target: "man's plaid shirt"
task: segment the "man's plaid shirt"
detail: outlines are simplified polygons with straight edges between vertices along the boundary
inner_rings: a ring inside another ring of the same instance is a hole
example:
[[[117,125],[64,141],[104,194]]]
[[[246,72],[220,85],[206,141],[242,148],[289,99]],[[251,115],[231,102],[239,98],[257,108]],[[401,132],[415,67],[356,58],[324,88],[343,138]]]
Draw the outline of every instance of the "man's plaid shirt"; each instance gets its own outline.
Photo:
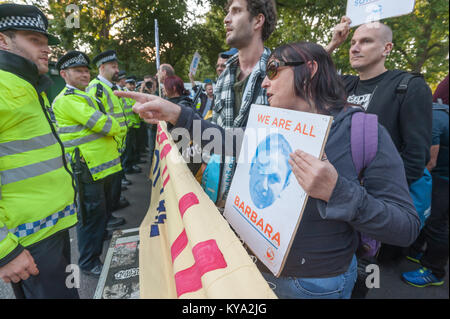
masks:
[[[262,81],[266,75],[266,65],[271,53],[268,48],[264,48],[264,51],[259,61],[253,69],[245,89],[239,114],[234,120],[234,105],[235,101],[234,90],[234,85],[236,81],[236,72],[239,62],[237,53],[226,62],[227,67],[223,72],[219,78],[214,90],[215,102],[212,118],[212,122],[224,128],[235,128],[242,127],[248,116],[248,113],[252,104],[268,105],[266,90],[260,87]],[[255,87],[258,82],[259,87]]]

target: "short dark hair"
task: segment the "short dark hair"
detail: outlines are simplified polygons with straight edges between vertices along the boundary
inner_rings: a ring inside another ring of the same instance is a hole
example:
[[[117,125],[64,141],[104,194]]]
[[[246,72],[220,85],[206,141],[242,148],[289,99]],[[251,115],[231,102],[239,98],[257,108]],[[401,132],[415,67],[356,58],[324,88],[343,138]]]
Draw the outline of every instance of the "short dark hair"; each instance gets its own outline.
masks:
[[[262,31],[262,40],[265,41],[267,40],[275,29],[277,22],[277,15],[276,4],[274,0],[247,0],[247,9],[250,13],[250,17],[253,18],[260,14],[264,14],[265,20]],[[228,0],[226,7],[227,11],[229,7],[230,7],[234,0]]]
[[[337,72],[333,62],[330,56],[323,47],[317,44],[309,42],[299,42],[284,45],[274,50],[271,55],[268,61],[275,59],[287,62],[303,61],[306,63],[294,67],[294,82],[295,94],[306,101],[310,105],[314,104],[319,114],[330,114],[331,109],[339,110],[349,105],[347,102],[347,93]],[[306,65],[310,61],[315,61],[318,66],[316,74],[312,78],[312,69]]]

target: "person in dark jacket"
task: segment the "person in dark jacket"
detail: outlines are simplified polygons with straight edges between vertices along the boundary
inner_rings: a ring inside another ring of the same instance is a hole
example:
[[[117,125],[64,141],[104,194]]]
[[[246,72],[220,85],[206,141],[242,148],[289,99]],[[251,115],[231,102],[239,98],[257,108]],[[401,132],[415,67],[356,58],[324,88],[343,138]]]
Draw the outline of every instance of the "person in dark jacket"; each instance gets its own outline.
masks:
[[[433,106],[433,137],[431,151],[431,159],[427,166],[432,175],[432,195],[431,212],[416,242],[410,247],[407,258],[412,261],[422,265],[419,269],[402,274],[402,279],[409,284],[416,287],[424,287],[432,285],[437,286],[444,284],[444,279],[449,256],[449,151],[449,108],[448,104],[449,88],[448,83],[449,75],[438,85],[432,99],[436,102]]]
[[[387,129],[403,161],[407,180],[409,186],[421,178],[430,159],[430,151],[432,136],[432,92],[422,76],[414,76],[410,73],[402,70],[389,70],[386,66],[386,62],[394,46],[393,39],[393,33],[389,26],[379,22],[374,22],[359,26],[352,35],[349,53],[349,63],[358,75],[343,75],[342,79],[348,94],[348,101],[362,106],[369,113],[376,114],[380,123]],[[351,20],[344,16],[334,30],[332,39],[326,49],[329,54],[346,40],[349,34]],[[399,262],[404,255],[403,249],[391,245],[383,244],[377,257],[379,263]]]
[[[183,80],[177,76],[173,75],[166,78],[165,77],[164,86],[167,98],[171,102],[179,105],[183,107],[188,107],[193,108],[192,102],[193,103],[189,96],[189,92],[185,89]]]
[[[392,30],[385,24],[378,22],[361,25],[355,31],[351,40],[351,45],[349,53],[351,66],[357,72],[359,76],[346,75],[342,77],[348,96],[349,102],[363,106],[367,112],[378,115],[379,121],[388,131],[403,160],[408,183],[410,185],[421,177],[430,158],[430,154],[432,123],[432,91],[421,76],[413,77],[408,84],[405,93],[398,90],[402,80],[410,73],[400,70],[388,70],[385,65],[386,61],[394,46]],[[347,17],[343,17],[340,24],[335,27],[332,40],[326,49],[330,54],[346,40],[349,34],[351,20]]]
[[[262,84],[266,90],[270,106],[300,111],[330,115],[334,117],[325,150],[326,158],[318,159],[300,150],[293,151],[289,162],[296,180],[309,196],[305,210],[281,276],[277,279],[263,266],[259,264],[264,277],[276,285],[275,292],[280,298],[350,298],[357,275],[357,264],[355,254],[358,247],[358,231],[380,241],[407,247],[415,240],[419,232],[420,221],[413,205],[409,192],[402,161],[386,129],[378,125],[378,150],[374,159],[364,172],[364,187],[360,184],[351,154],[350,130],[352,114],[363,111],[359,108],[353,108],[346,100],[347,96],[330,57],[322,47],[313,43],[303,42],[285,45],[276,49],[268,59],[267,75]],[[155,97],[115,91],[117,96],[126,96],[136,99],[134,110],[149,123],[164,119],[170,123],[169,128],[180,127],[188,129],[192,137],[194,121],[200,121],[202,131],[214,127],[221,131],[223,141],[227,134],[236,133],[236,128],[225,130],[200,118],[192,109],[181,107]],[[236,154],[237,148],[222,147],[222,152]],[[201,146],[207,145],[212,139],[205,136]]]

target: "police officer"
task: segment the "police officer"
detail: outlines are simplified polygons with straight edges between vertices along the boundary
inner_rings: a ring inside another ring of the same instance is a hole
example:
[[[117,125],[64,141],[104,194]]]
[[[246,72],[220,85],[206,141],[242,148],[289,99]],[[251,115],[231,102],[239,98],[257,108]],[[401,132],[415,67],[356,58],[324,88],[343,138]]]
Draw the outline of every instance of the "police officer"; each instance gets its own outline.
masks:
[[[113,90],[117,90],[119,88],[114,84],[118,79],[119,70],[116,52],[112,50],[108,50],[97,55],[93,60],[93,62],[99,70],[99,75],[90,82],[86,91],[100,100],[104,107],[106,112],[117,120],[122,129],[121,133],[116,140],[118,141],[117,145],[119,153],[123,154],[125,147],[127,131],[127,123],[122,103],[120,99],[113,94]],[[112,211],[128,206],[129,202],[125,198],[121,196],[121,190],[122,186],[121,182],[124,175],[123,169],[120,172],[116,173],[113,179],[111,190],[112,205]],[[111,214],[108,221],[107,227],[110,231],[125,223],[125,219],[116,217]]]
[[[70,242],[68,229],[77,223],[76,207],[74,203],[75,195],[71,170],[65,158],[63,146],[52,123],[48,110],[50,106],[44,92],[52,83],[44,74],[48,72],[49,45],[58,44],[58,39],[47,33],[48,21],[44,14],[34,6],[11,4],[0,4],[0,278],[7,283],[12,282],[16,298],[79,298],[77,290],[66,285],[67,276],[66,269],[70,262]]]
[[[125,150],[121,157],[123,169],[125,174],[133,174],[142,172],[141,168],[136,165],[137,147],[137,128],[139,128],[140,121],[139,116],[137,119],[139,120],[136,124],[136,114],[134,113],[132,108],[133,104],[133,99],[121,98],[125,116],[128,124],[128,130],[126,140]],[[121,70],[118,74],[118,83],[117,81],[118,90],[125,91],[127,90],[125,86],[126,84],[126,72]],[[128,181],[124,176],[123,181]]]
[[[102,269],[102,264],[99,258],[102,251],[108,213],[111,209],[110,205],[111,201],[109,189],[111,188],[112,176],[121,170],[120,160],[116,142],[113,138],[121,135],[121,128],[118,122],[111,116],[107,114],[103,106],[84,91],[90,80],[89,66],[90,62],[87,55],[78,51],[70,51],[58,60],[56,67],[66,82],[66,86],[55,99],[52,107],[58,127],[58,132],[65,147],[66,152],[70,157],[71,163],[76,176],[82,213],[81,223],[78,224],[77,233],[79,253],[79,267],[86,274],[98,277]]]

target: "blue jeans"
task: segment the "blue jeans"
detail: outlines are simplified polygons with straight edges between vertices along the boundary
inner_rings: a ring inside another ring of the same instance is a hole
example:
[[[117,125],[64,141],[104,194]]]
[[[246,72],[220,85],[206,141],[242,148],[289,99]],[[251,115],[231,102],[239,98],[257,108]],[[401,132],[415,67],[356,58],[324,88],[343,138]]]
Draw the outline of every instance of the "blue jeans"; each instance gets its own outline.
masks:
[[[350,299],[353,288],[357,278],[357,261],[354,255],[350,265],[346,272],[338,276],[327,278],[306,278],[284,277],[277,278],[271,274],[266,273],[262,273],[263,276],[272,288],[275,284],[274,293],[281,299]]]

